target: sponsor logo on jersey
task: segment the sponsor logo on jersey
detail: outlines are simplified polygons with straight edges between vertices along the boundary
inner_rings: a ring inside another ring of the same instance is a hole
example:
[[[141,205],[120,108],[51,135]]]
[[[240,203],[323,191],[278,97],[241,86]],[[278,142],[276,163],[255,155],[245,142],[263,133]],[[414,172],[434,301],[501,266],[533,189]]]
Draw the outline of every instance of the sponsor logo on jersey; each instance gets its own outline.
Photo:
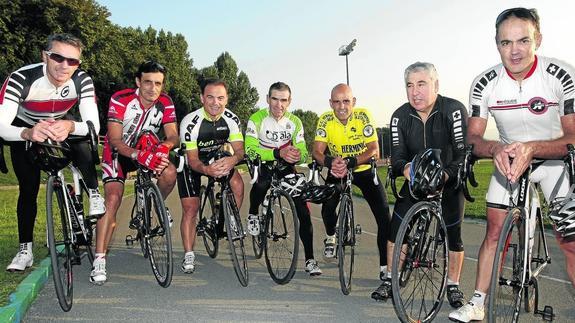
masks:
[[[256,130],[251,127],[248,127],[246,130],[246,134],[255,135],[256,135]]]
[[[291,129],[292,125],[291,127],[291,124],[287,123],[289,124],[286,124],[286,129],[289,129],[287,130]]]
[[[65,86],[62,90],[60,94],[62,98],[63,97],[67,97],[69,94],[70,90],[69,86]]]
[[[204,141],[206,142],[201,141],[197,143],[198,147],[207,147],[211,146],[215,144],[215,140],[212,140],[208,141]]]
[[[216,131],[224,131],[228,129],[226,126],[220,126],[216,128]]]
[[[291,139],[291,135],[289,132],[285,131],[268,131],[270,130],[266,131],[266,139],[276,142],[281,141],[286,141]]]
[[[517,100],[515,99],[506,99],[502,100],[498,100],[495,102],[499,105],[508,105],[517,104]]]
[[[108,112],[108,113],[117,114],[117,112],[114,106],[110,106]]]
[[[366,125],[368,126],[365,126],[363,130],[363,134],[365,137],[369,137],[373,135],[374,131],[373,127],[370,125]]]
[[[489,81],[493,80],[497,75],[498,74],[494,71],[496,70],[492,70],[485,75]]]
[[[555,75],[555,74],[559,69],[560,68],[556,65],[552,63],[550,63],[546,70],[549,74],[554,75]]]
[[[352,127],[350,128],[351,132],[356,132],[356,128],[354,127]]]
[[[364,143],[358,143],[360,144],[348,145],[342,145],[341,150],[342,154],[352,154],[360,152],[364,149],[365,145]]]
[[[326,138],[326,133],[325,129],[319,128],[318,128],[316,132],[316,135],[323,138]]]
[[[531,99],[528,103],[528,107],[529,111],[537,115],[543,114],[547,111],[548,107],[549,106],[547,101],[543,98],[540,97],[536,97]]]

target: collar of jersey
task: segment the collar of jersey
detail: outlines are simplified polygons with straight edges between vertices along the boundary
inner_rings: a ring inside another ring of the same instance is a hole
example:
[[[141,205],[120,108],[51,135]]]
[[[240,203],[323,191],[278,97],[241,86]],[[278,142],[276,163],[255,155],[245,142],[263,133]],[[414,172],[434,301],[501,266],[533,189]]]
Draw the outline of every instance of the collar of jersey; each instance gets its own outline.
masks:
[[[534,72],[538,64],[538,59],[537,55],[535,55],[535,59],[533,64],[532,66],[526,75],[523,79],[524,80],[530,77]],[[504,67],[504,68],[507,74],[511,79],[516,80],[505,66]]]
[[[290,112],[288,111],[286,111],[282,117],[278,120],[276,120],[274,116],[271,114],[269,106],[266,110],[267,114],[267,117],[272,119],[276,122],[279,123],[283,120],[285,119],[289,119],[289,116]]]
[[[222,117],[223,113],[217,116],[215,120],[212,120],[211,115],[207,113],[204,107],[202,107],[202,112],[204,116],[205,119],[211,121],[211,122],[215,122],[219,120]],[[224,110],[225,112],[225,109]]]
[[[149,108],[145,108],[143,104],[140,99],[139,91],[139,87],[138,89],[137,87],[135,93],[138,100],[139,105],[141,109],[145,111],[150,109],[154,107],[158,101],[160,97],[157,97],[159,98],[155,100]]]
[[[350,115],[347,120],[347,123],[345,124],[343,124],[341,120],[336,116],[335,111],[332,111],[333,116],[336,121],[343,126],[347,126],[354,118],[355,107],[354,106]]]

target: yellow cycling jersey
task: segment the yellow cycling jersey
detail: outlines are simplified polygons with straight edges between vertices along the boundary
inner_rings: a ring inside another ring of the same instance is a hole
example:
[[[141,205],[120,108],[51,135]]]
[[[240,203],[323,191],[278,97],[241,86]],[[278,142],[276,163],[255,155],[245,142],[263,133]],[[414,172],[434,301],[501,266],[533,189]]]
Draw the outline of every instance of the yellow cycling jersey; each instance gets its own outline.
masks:
[[[377,135],[375,129],[372,124],[372,119],[371,115],[366,108],[355,107],[345,126],[335,115],[333,111],[327,112],[321,115],[318,122],[314,141],[326,142],[331,156],[350,157],[358,156],[367,150],[366,144],[377,141]],[[370,165],[363,164],[357,167],[354,171],[357,172],[369,169]]]

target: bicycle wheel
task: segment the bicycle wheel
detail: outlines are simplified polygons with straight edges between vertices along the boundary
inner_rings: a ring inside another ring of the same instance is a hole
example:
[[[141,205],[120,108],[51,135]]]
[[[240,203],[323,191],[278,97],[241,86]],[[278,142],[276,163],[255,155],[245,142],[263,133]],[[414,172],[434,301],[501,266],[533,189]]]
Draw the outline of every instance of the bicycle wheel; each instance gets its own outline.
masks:
[[[355,227],[353,215],[353,206],[351,196],[347,194],[343,194],[340,203],[338,215],[337,248],[337,252],[339,272],[339,278],[341,290],[344,295],[348,295],[351,290],[351,285],[353,270],[356,238],[355,233]]]
[[[146,213],[144,217],[145,229],[145,242],[148,247],[149,258],[153,273],[160,286],[167,287],[171,284],[173,268],[171,232],[169,225],[169,221],[163,199],[157,186],[152,182],[145,188],[146,209]]]
[[[278,284],[286,284],[294,277],[297,261],[299,245],[299,223],[294,203],[292,197],[283,190],[277,190],[273,195],[268,206],[268,216],[266,220],[265,239],[264,245],[266,265],[271,278]]]
[[[435,207],[431,202],[418,202],[407,212],[397,233],[392,263],[392,292],[395,310],[398,317],[402,322],[429,322],[433,320],[441,308],[446,290],[448,263],[447,239],[445,223]]]
[[[139,241],[143,257],[148,259],[148,250],[145,237],[145,232],[143,224],[143,219],[141,219],[140,225],[137,229],[137,232],[135,240]],[[137,197],[135,198],[131,213],[131,218],[129,219],[133,219],[138,216],[137,215]]]
[[[489,322],[517,322],[522,301],[523,291],[523,284],[525,280],[524,263],[524,213],[523,209],[517,208],[513,208],[508,212],[502,228],[496,251],[496,255],[494,260],[490,288],[488,308],[488,318]]]
[[[200,218],[202,222],[203,231],[202,238],[206,251],[211,258],[215,258],[217,256],[219,244],[218,243],[218,239],[216,227],[217,211],[215,208],[214,192],[211,190],[206,194],[206,187],[202,185],[200,189],[200,201],[201,205],[200,212]]]
[[[94,232],[94,227],[97,221],[95,218],[91,218],[88,213],[89,211],[89,196],[87,191],[82,187],[81,193],[77,198],[78,203],[82,206],[83,214],[83,243],[86,255],[88,259],[90,268],[92,265],[95,257],[94,250],[93,242]]]
[[[260,259],[262,257],[264,249],[264,245],[266,242],[266,235],[265,228],[266,228],[265,224],[267,215],[262,213],[260,217],[260,233],[256,236],[252,236],[252,248],[254,252],[254,256],[256,259]],[[266,208],[266,212],[267,214],[267,209]]]
[[[245,287],[248,285],[249,278],[248,273],[248,267],[245,253],[244,242],[245,233],[244,233],[241,220],[232,190],[228,188],[223,193],[222,205],[224,212],[226,229],[234,270],[241,285]]]
[[[53,176],[49,176],[46,186],[46,202],[47,232],[48,246],[51,259],[52,271],[56,293],[61,309],[67,312],[72,308],[73,294],[73,273],[71,261],[73,256],[72,244],[72,239],[70,230],[71,226],[68,215],[69,210],[66,209],[65,204],[64,190],[59,179]]]

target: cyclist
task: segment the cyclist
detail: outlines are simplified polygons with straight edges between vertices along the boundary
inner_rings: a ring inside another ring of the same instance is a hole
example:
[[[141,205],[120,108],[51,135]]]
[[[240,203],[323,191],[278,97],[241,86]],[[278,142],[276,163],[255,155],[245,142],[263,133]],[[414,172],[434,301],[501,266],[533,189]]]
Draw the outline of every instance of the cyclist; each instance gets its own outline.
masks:
[[[251,115],[247,125],[245,146],[247,154],[255,159],[256,154],[260,156],[263,165],[257,181],[252,187],[250,194],[250,204],[247,227],[250,234],[259,235],[260,226],[258,210],[264,199],[265,195],[271,184],[271,161],[278,160],[278,166],[281,170],[282,176],[295,173],[295,164],[307,161],[308,154],[304,137],[304,131],[301,119],[287,111],[291,101],[291,88],[283,82],[276,82],[271,85],[266,99],[269,105],[268,109],[262,109]],[[314,258],[313,247],[313,228],[308,207],[300,196],[295,196],[294,201],[300,224],[299,231],[305,253],[305,270],[312,276],[321,275],[322,272]]]
[[[171,98],[162,92],[167,71],[164,66],[154,61],[146,61],[139,66],[135,80],[137,88],[121,90],[113,94],[110,100],[107,125],[108,129],[104,145],[102,165],[105,196],[107,212],[97,223],[96,253],[90,278],[91,282],[98,285],[105,283],[107,279],[106,264],[106,254],[116,223],[116,214],[121,203],[124,190],[124,184],[127,173],[136,169],[136,163],[154,171],[158,179],[157,184],[162,195],[165,199],[173,189],[176,179],[176,169],[168,160],[168,153],[173,147],[178,145],[178,137],[175,114],[175,109]],[[136,144],[139,134],[146,130],[158,133],[162,128],[167,138],[152,149],[139,149]]]
[[[502,12],[496,19],[496,43],[502,62],[480,74],[472,84],[470,92],[470,116],[468,126],[468,140],[474,147],[474,155],[493,158],[496,169],[491,178],[487,196],[487,231],[479,252],[475,292],[470,301],[458,310],[450,313],[449,318],[458,321],[482,320],[484,316],[484,302],[490,281],[493,261],[502,225],[505,219],[509,198],[506,187],[508,179],[513,185],[513,189],[517,190],[517,180],[530,164],[536,166],[531,179],[538,178],[544,195],[547,201],[557,181],[563,182],[556,196],[564,197],[569,189],[568,179],[562,173],[564,165],[561,160],[539,160],[544,159],[559,159],[567,153],[566,144],[575,142],[575,118],[574,109],[575,89],[573,85],[575,71],[571,65],[553,58],[539,56],[535,54],[542,41],[539,18],[536,9],[512,8]],[[559,244],[566,257],[567,272],[575,287],[575,240],[558,237]],[[488,112],[492,114],[499,130],[500,141],[491,141],[483,138],[487,123]]]
[[[386,246],[389,229],[389,210],[386,196],[382,183],[378,180],[378,185],[374,185],[371,166],[367,165],[372,157],[377,157],[379,153],[377,134],[372,122],[371,115],[366,108],[355,107],[356,99],[353,95],[351,88],[345,84],[338,84],[332,90],[329,102],[333,111],[327,112],[321,115],[318,121],[312,154],[314,159],[321,165],[327,167],[329,171],[326,183],[335,183],[338,187],[335,197],[330,199],[322,205],[322,216],[326,232],[326,238],[324,242],[324,256],[329,259],[335,257],[335,234],[337,219],[335,211],[338,203],[341,190],[341,179],[346,177],[348,169],[353,169],[353,184],[359,187],[373,214],[378,226],[377,239],[380,267],[380,279],[385,277],[387,269],[387,251]],[[326,149],[330,151],[326,155]]]
[[[459,279],[464,257],[464,252],[461,234],[461,224],[464,212],[464,197],[461,189],[456,188],[459,165],[465,157],[465,141],[467,113],[463,104],[458,101],[438,94],[439,84],[437,71],[432,63],[416,62],[405,69],[404,77],[408,101],[394,112],[391,119],[391,132],[392,136],[391,159],[394,174],[402,175],[407,179],[400,191],[402,198],[397,200],[392,214],[391,229],[388,244],[388,263],[391,267],[395,239],[403,218],[409,210],[417,201],[409,192],[410,166],[415,155],[429,148],[441,148],[441,158],[444,169],[445,184],[442,195],[442,213],[447,229],[449,252],[449,260],[447,298],[451,306],[458,308],[462,306],[464,301],[463,294],[459,288]],[[391,268],[388,267],[387,277],[378,289],[372,293],[372,299],[383,300],[391,297]]]
[[[41,171],[26,156],[26,141],[42,142],[48,139],[60,142],[73,135],[84,136],[90,133],[86,121],[92,121],[97,133],[100,127],[94,85],[90,76],[79,68],[83,46],[81,39],[69,34],[53,34],[48,37],[46,47],[42,54],[42,63],[27,65],[10,74],[0,91],[0,137],[9,142],[13,167],[19,184],[19,192],[17,208],[18,228],[20,247],[19,251],[7,268],[8,271],[22,271],[33,264],[32,246],[34,226],[37,212],[37,198],[40,182]],[[72,159],[81,172],[89,189],[90,205],[89,216],[98,216],[105,212],[103,197],[99,194],[95,163],[92,159],[88,142],[71,143]],[[78,121],[71,114],[76,106],[82,121]]]
[[[182,172],[178,174],[178,187],[183,214],[180,226],[183,246],[185,253],[181,268],[184,273],[193,273],[195,269],[195,257],[194,250],[199,202],[200,181],[202,175],[218,178],[231,174],[230,183],[239,210],[241,206],[243,197],[243,181],[239,173],[234,171],[234,167],[244,156],[243,138],[240,128],[240,122],[238,117],[225,107],[228,102],[227,85],[223,80],[215,79],[207,79],[201,85],[201,100],[203,107],[185,116],[180,124],[180,139],[185,146],[187,158],[187,165]],[[233,156],[225,157],[209,163],[215,152],[221,149],[226,143],[230,143],[233,150]],[[219,223],[218,236],[223,236],[223,223]]]

